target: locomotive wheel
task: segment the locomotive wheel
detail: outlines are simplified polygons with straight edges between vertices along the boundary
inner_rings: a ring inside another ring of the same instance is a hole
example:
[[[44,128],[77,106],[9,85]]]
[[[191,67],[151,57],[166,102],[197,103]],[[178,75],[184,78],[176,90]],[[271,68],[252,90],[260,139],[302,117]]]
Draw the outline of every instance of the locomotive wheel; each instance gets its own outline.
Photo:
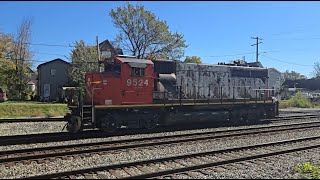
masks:
[[[81,117],[77,116],[71,116],[71,117],[67,124],[67,128],[66,126],[68,132],[75,133],[79,132],[80,130],[81,132]]]
[[[145,117],[142,122],[143,127],[147,129],[153,129],[157,127],[158,125],[160,116],[158,114],[154,114],[150,117]]]
[[[101,126],[101,130],[107,132],[115,132],[118,128],[118,121],[112,116],[106,116],[102,119]]]

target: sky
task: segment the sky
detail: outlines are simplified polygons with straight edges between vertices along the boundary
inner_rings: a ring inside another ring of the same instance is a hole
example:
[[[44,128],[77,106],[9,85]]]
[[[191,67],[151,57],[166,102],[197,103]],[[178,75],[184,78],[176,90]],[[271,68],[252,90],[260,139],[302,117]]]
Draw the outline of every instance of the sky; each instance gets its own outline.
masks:
[[[258,37],[262,39],[259,45],[259,60],[264,67],[275,68],[282,72],[292,70],[307,76],[308,78],[312,77],[313,66],[315,62],[320,62],[320,2],[313,1],[307,2],[263,1],[259,2],[247,1],[238,2],[234,1],[159,1],[129,1],[135,5],[143,5],[145,9],[152,12],[161,20],[166,21],[170,31],[183,34],[188,46],[185,50],[185,56],[200,56],[203,62],[207,64],[216,64],[220,62],[228,62],[235,59],[244,59],[249,62],[256,61],[256,46],[251,46],[257,42],[251,37]],[[119,32],[114,26],[109,14],[110,10],[124,5],[127,1],[70,1],[24,2],[0,1],[0,32],[15,34],[23,19],[28,18],[33,19],[31,49],[34,53],[33,62],[34,69],[40,64],[58,58],[69,61],[71,49],[68,45],[72,45],[77,41],[83,40],[90,45],[95,45],[97,35],[100,42],[106,39],[113,41]]]

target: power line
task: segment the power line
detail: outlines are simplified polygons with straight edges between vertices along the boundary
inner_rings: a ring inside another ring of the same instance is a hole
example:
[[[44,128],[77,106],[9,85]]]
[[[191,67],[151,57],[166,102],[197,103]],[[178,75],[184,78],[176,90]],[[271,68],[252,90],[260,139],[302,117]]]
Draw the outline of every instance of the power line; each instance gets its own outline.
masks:
[[[260,55],[266,57],[267,58],[281,62],[282,62],[294,65],[303,66],[312,66],[312,67],[315,65],[309,65],[294,63],[290,62],[277,59],[273,58],[263,55]]]
[[[313,38],[280,38],[272,39],[272,38],[268,40],[319,40],[320,38],[320,37],[315,37]]]
[[[74,46],[69,45],[67,46],[68,45],[64,45],[50,44],[39,44],[27,43],[23,43],[26,44],[32,45],[45,46],[49,46],[62,47],[66,47],[70,48],[71,47],[76,47]]]
[[[33,52],[31,53],[41,54],[52,55],[61,56],[65,57],[67,55],[57,54],[51,53],[37,52]]]
[[[254,54],[254,52],[250,52],[252,53],[243,53],[239,54],[227,55],[218,55],[206,56],[202,56],[205,57],[223,57],[232,56],[243,55],[250,54]]]
[[[38,43],[22,43],[25,44],[32,45],[41,46],[45,46],[60,47],[65,47],[72,48],[70,47],[75,47],[77,46],[67,45],[51,44],[39,43]],[[19,43],[15,42],[13,43],[17,44]]]
[[[240,54],[225,55],[217,55],[205,56],[201,56],[204,57],[222,57],[233,56],[242,55],[251,54],[255,54],[255,52],[250,52],[246,53],[240,53],[242,54],[238,53]],[[279,51],[265,51],[263,52],[260,53],[274,52],[281,52]]]
[[[78,61],[74,61],[73,63],[78,64],[87,63],[98,63],[98,61],[86,60],[84,60],[80,62]],[[48,62],[52,60],[46,61],[31,59],[27,59],[23,61],[28,62],[28,61],[33,62],[45,62],[43,63]],[[12,60],[22,60],[20,59],[9,59],[9,61]],[[71,63],[72,63],[72,62],[70,62],[66,61],[66,62]]]

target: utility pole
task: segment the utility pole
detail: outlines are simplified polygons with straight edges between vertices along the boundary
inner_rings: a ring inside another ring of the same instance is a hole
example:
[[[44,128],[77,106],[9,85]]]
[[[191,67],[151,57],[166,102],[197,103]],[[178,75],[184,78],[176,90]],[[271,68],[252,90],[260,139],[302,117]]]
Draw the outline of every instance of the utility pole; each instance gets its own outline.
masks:
[[[100,52],[99,43],[98,36],[96,36],[97,50],[98,55],[98,59],[99,63],[101,59],[100,56]]]
[[[101,64],[101,59],[100,50],[98,36],[96,36],[97,51],[98,55],[98,68],[101,73],[103,71],[100,62]]]
[[[258,45],[263,42],[259,42],[259,40],[263,40],[261,38],[257,37],[251,37],[252,39],[256,39],[256,44],[254,44],[250,46],[255,46],[256,45],[256,62],[259,62],[258,57],[259,53],[258,52]]]

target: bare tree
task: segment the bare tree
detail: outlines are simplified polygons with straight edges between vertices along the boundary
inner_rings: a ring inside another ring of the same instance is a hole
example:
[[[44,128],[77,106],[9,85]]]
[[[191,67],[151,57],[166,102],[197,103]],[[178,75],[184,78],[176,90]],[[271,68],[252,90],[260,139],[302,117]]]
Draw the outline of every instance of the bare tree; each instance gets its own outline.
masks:
[[[32,20],[30,19],[24,19],[18,28],[14,43],[13,51],[11,53],[10,51],[11,60],[15,63],[16,67],[16,77],[17,81],[15,84],[14,90],[16,90],[15,94],[16,94],[18,100],[20,100],[24,97],[21,96],[25,94],[25,92],[26,88],[29,74],[28,72],[30,67],[31,67],[32,63],[29,58],[32,58],[32,54],[30,48],[31,37],[32,31]]]
[[[319,79],[320,79],[320,63],[318,62],[316,62],[314,66],[314,69],[313,74],[314,78]]]

